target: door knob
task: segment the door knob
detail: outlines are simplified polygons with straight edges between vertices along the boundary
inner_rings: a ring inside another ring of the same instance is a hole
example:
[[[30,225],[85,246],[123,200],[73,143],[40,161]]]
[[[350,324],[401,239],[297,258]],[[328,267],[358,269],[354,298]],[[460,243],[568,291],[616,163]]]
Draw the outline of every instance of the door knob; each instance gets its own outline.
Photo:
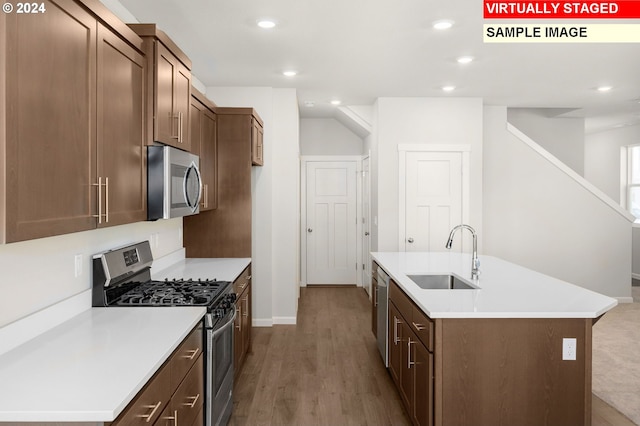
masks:
[[[310,233],[313,232],[312,228],[308,228],[308,230],[306,230]]]
[[[364,235],[367,236],[371,235],[370,234],[367,230]]]
[[[408,238],[408,240],[406,240],[410,243],[413,243],[414,241],[414,239],[412,238]]]

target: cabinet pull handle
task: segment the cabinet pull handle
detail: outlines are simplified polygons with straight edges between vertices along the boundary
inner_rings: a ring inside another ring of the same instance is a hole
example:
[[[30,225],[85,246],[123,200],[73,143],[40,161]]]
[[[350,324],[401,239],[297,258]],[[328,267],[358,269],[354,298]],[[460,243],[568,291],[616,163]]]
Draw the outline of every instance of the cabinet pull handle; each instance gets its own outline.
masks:
[[[415,343],[414,341],[411,341],[410,337],[408,340],[408,369],[411,369],[412,365],[415,365],[415,362],[411,361],[411,345]]]
[[[180,143],[180,114],[179,112],[175,114],[172,119],[176,119],[177,123],[176,128],[176,136],[171,136],[172,139],[176,139],[177,142]],[[172,129],[173,131],[173,127],[171,125]]]
[[[109,179],[107,176],[105,179],[105,222],[108,223],[109,221]]]
[[[199,351],[199,348],[195,348],[197,349],[194,349],[187,351],[188,355],[184,355],[181,357],[189,360],[193,360],[195,358]]]
[[[242,330],[242,322],[241,319],[235,327],[240,331]],[[239,307],[236,307],[236,312],[237,316],[239,314],[241,315],[242,313]]]
[[[187,406],[190,408],[194,408],[194,407],[200,396],[200,393],[199,393],[195,396],[191,396],[187,397],[187,399],[191,399],[193,400],[189,403],[183,403],[183,405]]]
[[[174,409],[173,416],[167,416],[163,417],[163,419],[170,420],[174,420],[174,426],[178,426],[178,411]]]
[[[426,326],[422,324],[417,324],[414,322],[412,322],[413,326],[419,331],[422,331],[427,329],[427,326]]]
[[[248,296],[245,296],[245,311],[243,312],[243,316],[248,317],[249,306],[248,301]]]
[[[179,142],[182,143],[184,142],[183,137],[183,113],[181,112],[179,112]]]
[[[378,305],[378,287],[376,287],[374,292],[373,295],[374,307],[377,307]]]
[[[97,186],[98,188],[98,214],[96,215],[92,215],[92,216],[97,218],[98,220],[98,224],[102,224],[102,178],[98,176],[98,183],[96,184],[92,184],[92,186]]]
[[[398,337],[398,330],[397,326],[402,322],[395,316],[394,317],[394,344],[397,345],[400,341],[400,339]]]
[[[158,401],[159,402],[153,405],[143,405],[143,408],[152,409],[152,410],[149,414],[143,415],[139,415],[136,417],[144,418],[147,423],[151,420],[158,409],[161,406],[162,402]]]

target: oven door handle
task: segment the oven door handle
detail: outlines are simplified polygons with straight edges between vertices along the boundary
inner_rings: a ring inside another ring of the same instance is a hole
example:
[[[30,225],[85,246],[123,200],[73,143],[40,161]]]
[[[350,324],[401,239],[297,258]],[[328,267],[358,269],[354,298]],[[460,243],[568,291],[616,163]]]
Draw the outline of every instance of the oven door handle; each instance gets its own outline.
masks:
[[[230,320],[218,328],[215,329],[212,334],[212,339],[215,339],[218,335],[222,333],[228,328],[233,325],[237,316],[237,312],[234,308],[233,313],[233,314]]]

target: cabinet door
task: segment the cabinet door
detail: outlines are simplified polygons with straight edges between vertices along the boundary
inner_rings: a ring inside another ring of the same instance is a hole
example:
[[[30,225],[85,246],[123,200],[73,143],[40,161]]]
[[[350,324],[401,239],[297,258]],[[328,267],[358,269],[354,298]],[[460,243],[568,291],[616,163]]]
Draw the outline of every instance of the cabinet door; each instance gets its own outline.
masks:
[[[259,122],[254,118],[252,120],[252,135],[251,139],[252,165],[262,166],[264,164],[263,157],[263,129]]]
[[[190,152],[196,155],[201,156],[201,145],[202,137],[201,132],[202,120],[201,116],[205,108],[200,102],[193,98],[190,107],[190,126],[191,148]],[[202,157],[201,160],[200,169],[202,175]],[[202,205],[201,208],[202,211]]]
[[[388,358],[389,370],[394,381],[399,389],[401,384],[402,360],[402,326],[404,325],[404,321],[393,303],[389,303],[388,328]]]
[[[243,339],[242,351],[245,358],[250,349],[251,341],[251,286],[249,286],[246,291],[242,301],[243,305],[242,319]]]
[[[413,402],[414,390],[414,369],[413,348],[417,342],[417,339],[406,323],[402,323],[400,326],[403,339],[401,343],[401,350],[402,354],[401,359],[400,388],[400,393],[408,412],[411,412]]]
[[[242,356],[243,339],[242,318],[243,318],[242,311],[243,305],[241,302],[241,294],[236,302],[236,318],[234,322],[234,370],[236,374],[235,378],[237,379],[239,370],[241,366]]]
[[[422,344],[418,342],[412,345],[412,361],[415,363],[412,365],[414,376],[414,392],[411,416],[415,425],[429,426],[433,426],[433,390],[434,382],[433,365],[434,367],[433,354]]]
[[[199,210],[203,211],[217,209],[217,120],[215,114],[209,110],[205,108],[201,119],[202,139],[200,147],[200,167],[203,183],[203,200],[204,206]]]
[[[95,189],[91,186],[95,176],[95,108],[96,20],[80,6],[68,1],[45,1],[46,13],[31,17],[14,13],[5,15],[6,27],[0,29],[6,36],[7,61],[2,71],[6,93],[6,105],[2,106],[6,130],[6,237],[7,242],[19,241],[91,229],[95,227]]]
[[[177,60],[169,50],[163,45],[156,40],[156,64],[154,103],[154,140],[163,143],[174,146],[178,146],[178,117],[174,110],[175,101],[174,100],[175,92],[174,88],[176,84],[175,79],[177,72]]]
[[[190,128],[189,124],[191,97],[191,71],[183,65],[179,60],[175,59],[175,63],[174,92],[174,113],[177,117],[176,123],[178,127],[176,133],[178,136],[178,147],[183,150],[190,151]]]
[[[97,150],[98,174],[104,186],[98,189],[98,194],[102,197],[99,201],[99,209],[103,215],[98,221],[98,226],[118,225],[146,220],[146,155],[144,130],[145,76],[145,58],[141,53],[134,49],[105,27],[98,25],[97,60]]]

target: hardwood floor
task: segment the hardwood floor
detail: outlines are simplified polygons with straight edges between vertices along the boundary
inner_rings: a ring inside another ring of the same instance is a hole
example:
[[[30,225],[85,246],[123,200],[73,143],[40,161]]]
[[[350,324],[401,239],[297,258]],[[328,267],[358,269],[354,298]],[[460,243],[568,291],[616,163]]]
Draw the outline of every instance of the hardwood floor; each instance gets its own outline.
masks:
[[[370,301],[362,288],[308,287],[301,289],[297,326],[280,325],[269,328],[252,328],[252,349],[235,384],[234,393],[234,410],[229,424],[233,426],[252,425],[411,425],[410,421],[404,410],[394,385],[381,360],[371,328]],[[594,395],[592,426],[621,426],[634,425],[627,418]]]

